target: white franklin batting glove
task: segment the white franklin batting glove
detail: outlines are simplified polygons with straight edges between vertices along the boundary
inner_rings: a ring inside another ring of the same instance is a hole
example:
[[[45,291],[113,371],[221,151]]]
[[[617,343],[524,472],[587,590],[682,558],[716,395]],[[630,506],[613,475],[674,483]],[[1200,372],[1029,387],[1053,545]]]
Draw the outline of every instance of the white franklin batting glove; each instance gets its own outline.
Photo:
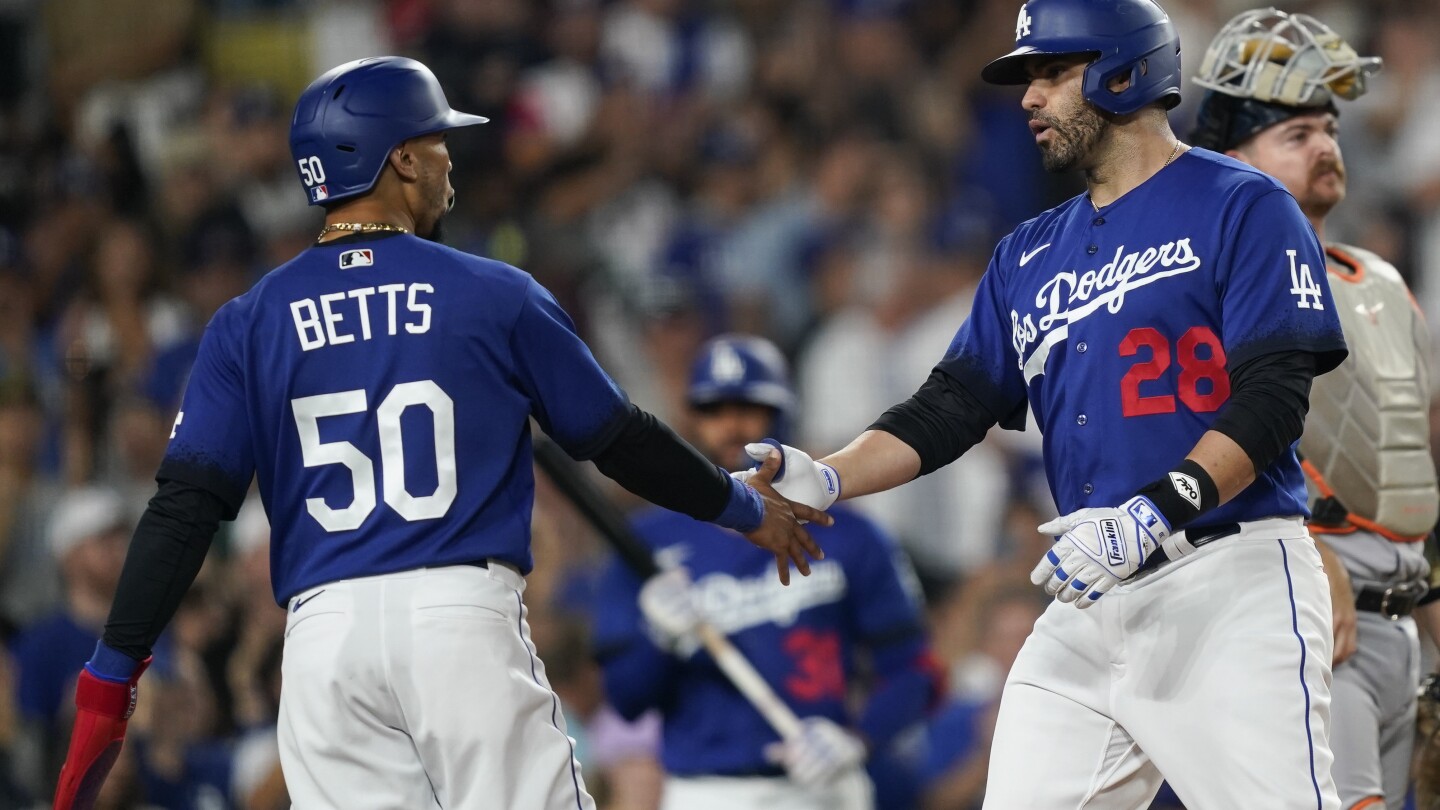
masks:
[[[1062,602],[1074,602],[1081,608],[1087,608],[1117,584],[1134,574],[1151,554],[1172,533],[1168,523],[1147,497],[1137,495],[1118,507],[1082,509],[1038,526],[1038,532],[1060,536],[1032,572],[1031,580]]]
[[[705,619],[697,603],[688,571],[681,566],[661,572],[648,579],[640,589],[638,602],[645,620],[647,632],[657,646],[682,658],[689,658],[701,646],[695,630]]]
[[[801,733],[793,738],[769,745],[765,752],[767,760],[784,766],[791,780],[803,788],[816,789],[829,785],[837,776],[864,763],[867,755],[866,746],[860,738],[829,719],[821,717],[812,717],[803,719]]]
[[[841,492],[841,486],[838,474],[830,465],[815,461],[806,452],[771,439],[767,439],[762,442],[748,444],[745,449],[748,456],[757,462],[763,463],[772,451],[779,451],[781,455],[781,466],[771,483],[778,493],[789,500],[822,510],[828,509],[838,498]],[[736,478],[742,474],[735,473]]]

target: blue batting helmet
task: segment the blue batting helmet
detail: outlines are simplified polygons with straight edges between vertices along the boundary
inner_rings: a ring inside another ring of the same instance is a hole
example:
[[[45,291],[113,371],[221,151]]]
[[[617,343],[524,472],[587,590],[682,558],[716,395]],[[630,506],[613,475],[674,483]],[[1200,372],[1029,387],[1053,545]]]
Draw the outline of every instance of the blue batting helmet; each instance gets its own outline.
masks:
[[[1152,0],[1032,0],[1022,5],[1016,24],[1016,49],[984,66],[981,76],[992,84],[1026,84],[1031,80],[1025,69],[1026,57],[1094,54],[1094,60],[1086,67],[1083,83],[1084,98],[1100,109],[1116,115],[1130,114],[1155,101],[1162,101],[1168,110],[1180,103],[1180,44],[1177,32],[1165,12]],[[1119,92],[1111,92],[1106,85],[1119,76],[1129,76],[1129,87]]]
[[[728,402],[735,402],[768,406],[777,411],[770,435],[783,441],[795,403],[795,395],[789,379],[788,365],[781,351],[770,341],[759,337],[730,334],[714,338],[703,346],[692,365],[687,397],[691,407],[702,407]]]
[[[311,205],[338,201],[368,192],[377,181],[391,149],[410,138],[487,122],[487,118],[451,110],[436,76],[421,62],[401,57],[371,57],[343,64],[318,77],[298,98],[290,131],[291,151]]]

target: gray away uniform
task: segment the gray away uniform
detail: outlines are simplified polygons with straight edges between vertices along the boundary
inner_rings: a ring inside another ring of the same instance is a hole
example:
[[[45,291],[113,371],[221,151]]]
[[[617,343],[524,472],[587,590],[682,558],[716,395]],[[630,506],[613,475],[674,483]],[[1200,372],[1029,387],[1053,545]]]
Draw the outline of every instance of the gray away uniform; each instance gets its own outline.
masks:
[[[1330,284],[1351,354],[1337,370],[1314,380],[1310,412],[1300,444],[1314,513],[1311,531],[1338,554],[1350,575],[1357,595],[1358,652],[1334,670],[1331,743],[1335,758],[1333,773],[1344,808],[1372,796],[1383,796],[1388,809],[1397,810],[1404,805],[1412,748],[1420,653],[1415,621],[1409,614],[1425,590],[1430,567],[1423,552],[1424,539],[1437,521],[1437,482],[1429,444],[1429,339],[1423,322],[1397,270],[1371,252],[1335,244],[1326,247]]]

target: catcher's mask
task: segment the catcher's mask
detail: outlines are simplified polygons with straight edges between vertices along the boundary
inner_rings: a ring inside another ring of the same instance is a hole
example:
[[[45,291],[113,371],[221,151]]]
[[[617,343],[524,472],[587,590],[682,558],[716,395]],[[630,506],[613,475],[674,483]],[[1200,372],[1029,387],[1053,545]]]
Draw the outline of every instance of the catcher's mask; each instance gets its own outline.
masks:
[[[1354,100],[1365,92],[1367,78],[1381,68],[1380,57],[1362,57],[1335,32],[1312,16],[1268,8],[1244,12],[1231,19],[1212,40],[1193,82],[1207,90],[1190,141],[1197,146],[1221,152],[1235,148],[1264,129],[1300,114],[1322,110],[1338,114],[1334,99]]]

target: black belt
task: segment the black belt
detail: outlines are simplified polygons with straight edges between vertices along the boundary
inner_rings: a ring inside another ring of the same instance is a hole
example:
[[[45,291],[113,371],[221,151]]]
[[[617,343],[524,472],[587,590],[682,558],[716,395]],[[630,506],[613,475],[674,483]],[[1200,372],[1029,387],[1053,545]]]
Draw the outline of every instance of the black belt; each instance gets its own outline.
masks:
[[[1190,545],[1196,548],[1220,539],[1237,534],[1241,531],[1240,523],[1228,523],[1209,526],[1200,526],[1185,528],[1186,539]],[[1171,561],[1170,556],[1163,546],[1158,546],[1137,570],[1139,572],[1151,570]]]
[[[1401,586],[1384,588],[1369,586],[1359,589],[1356,595],[1356,608],[1363,611],[1379,613],[1393,621],[1411,614],[1419,601],[1426,594],[1428,589],[1422,586],[1409,584]]]

